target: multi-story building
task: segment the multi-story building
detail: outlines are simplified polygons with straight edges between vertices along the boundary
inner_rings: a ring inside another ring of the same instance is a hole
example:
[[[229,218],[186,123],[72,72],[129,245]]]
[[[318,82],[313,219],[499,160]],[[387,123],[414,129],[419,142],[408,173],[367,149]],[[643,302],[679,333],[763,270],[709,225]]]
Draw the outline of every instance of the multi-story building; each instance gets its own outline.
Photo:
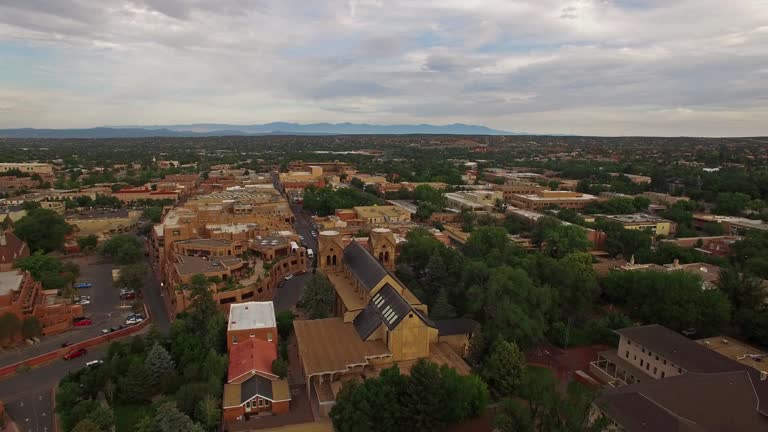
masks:
[[[269,302],[250,302],[230,305],[227,332],[227,344],[229,356],[229,364],[227,382],[224,387],[223,398],[223,416],[225,423],[245,419],[250,416],[285,413],[289,411],[291,396],[287,380],[273,373],[272,364],[278,357],[278,335],[273,303]]]
[[[77,212],[66,215],[65,219],[69,224],[73,226],[78,236],[95,235],[101,237],[106,237],[114,234],[128,232],[137,228],[139,220],[141,216],[141,211],[127,210],[110,210],[98,209],[86,210],[84,209]]]
[[[303,172],[312,171],[313,167],[320,168],[320,172],[328,176],[340,176],[344,174],[350,175],[355,173],[355,170],[347,163],[338,161],[328,162],[306,162],[299,160],[297,161],[292,161],[288,166],[288,171]]]
[[[658,324],[616,330],[620,338],[617,351],[603,351],[590,367],[590,372],[608,385],[593,405],[594,415],[603,414],[613,423],[608,430],[629,432],[730,431],[768,431],[768,375],[760,362],[748,364],[722,354],[721,350],[707,348],[707,340],[700,344]]]
[[[394,268],[395,253],[389,233],[384,231],[372,233],[365,248],[359,241],[352,240],[347,245],[338,231],[322,231],[319,236],[318,270],[329,278],[334,287],[335,295],[334,318],[294,321],[300,359],[307,387],[307,393],[316,398],[321,414],[326,415],[334,402],[343,382],[377,376],[382,369],[395,365],[405,372],[418,358],[428,358],[434,362],[456,368],[461,373],[469,373],[469,368],[452,346],[462,345],[461,340],[467,342],[476,326],[455,322],[443,325],[428,318],[428,309],[389,271]]]
[[[125,188],[112,193],[112,196],[116,197],[122,202],[130,202],[142,200],[170,200],[174,202],[178,200],[179,192],[166,190],[158,190],[154,191],[147,187],[139,187],[135,188]]]
[[[30,175],[37,174],[44,178],[47,177],[53,177],[54,174],[52,165],[45,163],[0,163],[0,172],[4,172],[17,170]]]
[[[557,207],[577,210],[581,210],[588,204],[599,199],[593,195],[567,191],[556,191],[542,190],[532,194],[511,194],[509,198],[509,204],[520,208],[537,211],[549,207]]]
[[[16,270],[10,271],[0,271],[0,315],[11,312],[20,319],[32,316],[36,317],[42,326],[43,336],[57,333],[67,330],[72,327],[74,317],[82,316],[82,306],[65,304],[62,298],[58,296],[56,290],[43,290],[42,285],[34,279],[29,273]]]
[[[685,248],[694,248],[698,251],[707,255],[722,256],[728,256],[732,254],[733,245],[744,238],[740,236],[709,236],[707,237],[691,237],[675,239],[667,239],[661,240],[661,243],[670,243]]]
[[[366,222],[371,226],[376,226],[382,224],[394,224],[408,222],[411,220],[411,213],[397,206],[358,206],[353,208],[357,218]]]
[[[526,194],[535,194],[542,190],[550,190],[536,183],[522,181],[518,182],[513,182],[510,184],[494,184],[491,186],[492,190],[502,192],[502,197],[505,203],[511,204],[513,195]]]
[[[739,217],[725,216],[706,214],[693,214],[693,226],[699,229],[703,229],[708,223],[716,223],[722,226],[726,234],[731,235],[745,235],[748,230],[768,231],[768,224],[760,220],[756,220]]]
[[[15,262],[30,255],[30,251],[26,243],[20,239],[11,231],[0,228],[0,272],[9,271],[14,268]]]
[[[29,177],[4,176],[0,176],[0,189],[12,189],[14,190],[31,189],[37,188],[40,184],[40,181]]]
[[[636,214],[618,215],[607,215],[601,216],[602,219],[620,223],[625,229],[636,230],[642,230],[647,231],[654,235],[662,235],[666,236],[673,235],[676,231],[676,224],[672,221],[655,216],[643,213],[634,213]]]
[[[496,205],[497,200],[503,200],[503,194],[499,191],[476,190],[472,191],[449,192],[444,194],[448,202],[448,206],[456,210],[469,210],[475,212],[484,211],[488,212],[492,211]]]

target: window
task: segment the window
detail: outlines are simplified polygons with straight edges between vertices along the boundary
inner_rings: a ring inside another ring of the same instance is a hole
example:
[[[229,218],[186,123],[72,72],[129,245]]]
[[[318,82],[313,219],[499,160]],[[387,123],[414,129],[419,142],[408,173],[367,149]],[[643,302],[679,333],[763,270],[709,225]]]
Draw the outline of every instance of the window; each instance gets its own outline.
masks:
[[[683,370],[682,372],[682,368],[678,368],[678,373],[682,374]]]
[[[663,370],[661,373],[661,378],[664,378],[665,377],[665,373]]]
[[[657,355],[655,355],[655,360],[658,361],[659,361],[659,356]]]
[[[642,358],[640,361],[640,366],[642,367],[644,365],[644,361]]]
[[[653,374],[656,375],[657,373],[657,367],[654,367]]]
[[[271,342],[273,340],[272,335],[271,331],[270,333],[269,331],[267,334],[267,341]]]
[[[646,363],[646,370],[649,371],[650,369],[650,363]]]
[[[263,407],[264,406],[263,402],[265,402],[261,399],[258,399],[258,405],[259,407]]]
[[[663,360],[663,364],[666,365],[667,363],[667,361],[665,360]]]
[[[233,344],[237,344],[238,340],[237,342],[237,335],[233,335],[232,338],[232,342]]]
[[[646,352],[644,347],[643,349],[642,347],[642,353],[645,353]]]
[[[626,358],[629,358],[629,349],[628,351],[627,349],[625,354]]]
[[[255,338],[255,333],[250,333],[249,337],[253,338],[254,336]]]

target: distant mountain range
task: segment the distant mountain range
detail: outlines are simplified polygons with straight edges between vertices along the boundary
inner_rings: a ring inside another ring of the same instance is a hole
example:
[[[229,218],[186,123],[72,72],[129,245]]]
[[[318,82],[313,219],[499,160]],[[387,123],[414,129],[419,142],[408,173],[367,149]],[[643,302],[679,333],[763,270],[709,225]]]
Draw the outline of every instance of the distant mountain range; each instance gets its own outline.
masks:
[[[37,129],[31,128],[9,129],[0,129],[0,137],[11,138],[123,138],[168,137],[242,136],[257,135],[334,135],[359,134],[388,135],[392,134],[481,135],[515,135],[520,133],[508,132],[489,128],[484,126],[460,124],[438,125],[421,124],[415,125],[380,125],[345,123],[332,124],[326,123],[303,124],[280,122],[251,125],[235,125],[206,123],[182,125],[130,126],[115,126],[80,129]]]

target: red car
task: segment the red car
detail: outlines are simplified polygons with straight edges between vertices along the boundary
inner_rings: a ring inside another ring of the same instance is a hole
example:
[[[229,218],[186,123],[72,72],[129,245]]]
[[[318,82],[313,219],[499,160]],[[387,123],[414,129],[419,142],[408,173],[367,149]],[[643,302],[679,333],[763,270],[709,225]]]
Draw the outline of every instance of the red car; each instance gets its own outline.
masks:
[[[64,355],[64,360],[68,360],[83,356],[87,354],[87,349],[83,348],[79,348],[81,349],[73,350]]]
[[[79,326],[77,327],[83,326],[87,326],[92,324],[92,320],[88,318],[83,318],[85,319],[82,319],[74,321],[74,326]]]

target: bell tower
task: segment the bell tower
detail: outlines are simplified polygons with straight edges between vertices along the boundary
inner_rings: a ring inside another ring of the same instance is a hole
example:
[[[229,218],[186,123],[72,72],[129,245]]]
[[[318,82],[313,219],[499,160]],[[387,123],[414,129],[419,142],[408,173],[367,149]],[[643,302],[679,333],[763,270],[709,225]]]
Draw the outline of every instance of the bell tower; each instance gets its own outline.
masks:
[[[337,231],[329,230],[319,232],[318,241],[318,268],[326,270],[333,270],[340,269],[342,264],[341,262],[343,254],[344,244],[343,246],[342,235]]]
[[[393,272],[395,268],[395,261],[396,243],[394,235],[389,228],[374,228],[370,233],[369,242],[370,252],[382,265],[386,269]]]

